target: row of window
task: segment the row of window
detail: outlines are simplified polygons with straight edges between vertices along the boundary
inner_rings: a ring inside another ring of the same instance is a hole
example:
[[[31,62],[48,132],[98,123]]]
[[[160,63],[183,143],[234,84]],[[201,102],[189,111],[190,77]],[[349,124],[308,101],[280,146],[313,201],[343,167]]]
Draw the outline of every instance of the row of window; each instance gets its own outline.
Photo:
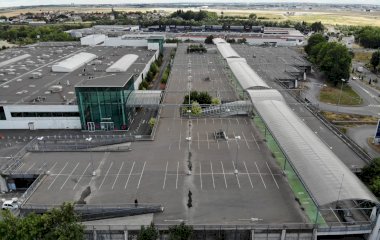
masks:
[[[18,118],[19,117],[79,117],[79,112],[11,112],[11,116],[14,117]]]

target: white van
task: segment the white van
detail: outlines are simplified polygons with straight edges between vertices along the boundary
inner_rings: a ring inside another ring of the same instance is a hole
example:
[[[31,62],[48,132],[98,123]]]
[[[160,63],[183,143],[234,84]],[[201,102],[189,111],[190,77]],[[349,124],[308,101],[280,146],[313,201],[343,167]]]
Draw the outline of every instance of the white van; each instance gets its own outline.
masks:
[[[19,207],[17,201],[9,200],[7,200],[3,202],[2,207],[3,210],[7,209],[12,210],[18,209]]]

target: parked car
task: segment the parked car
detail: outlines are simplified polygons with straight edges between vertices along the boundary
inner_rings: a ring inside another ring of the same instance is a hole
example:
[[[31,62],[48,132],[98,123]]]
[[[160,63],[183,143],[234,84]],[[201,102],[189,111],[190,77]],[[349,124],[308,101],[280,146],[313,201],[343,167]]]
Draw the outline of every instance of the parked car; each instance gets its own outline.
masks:
[[[3,210],[7,209],[12,210],[18,209],[19,207],[17,201],[13,200],[7,200],[3,202],[2,207]]]

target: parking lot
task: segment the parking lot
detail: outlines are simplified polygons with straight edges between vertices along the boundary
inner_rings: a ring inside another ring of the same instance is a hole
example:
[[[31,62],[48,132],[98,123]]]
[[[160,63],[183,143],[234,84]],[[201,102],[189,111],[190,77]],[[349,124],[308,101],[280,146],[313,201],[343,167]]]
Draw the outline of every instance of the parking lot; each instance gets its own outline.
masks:
[[[84,189],[90,186],[91,194],[84,200],[91,204],[113,204],[132,203],[137,199],[139,203],[161,204],[165,209],[162,214],[155,214],[154,219],[155,223],[165,223],[182,219],[190,223],[201,224],[248,224],[251,218],[255,218],[264,223],[295,223],[306,222],[306,218],[280,169],[272,156],[259,132],[247,116],[236,117],[232,116],[228,117],[211,116],[204,118],[181,118],[179,105],[191,84],[191,90],[206,91],[219,96],[222,101],[233,101],[238,100],[228,80],[228,74],[224,72],[219,53],[195,54],[185,54],[186,45],[179,45],[161,112],[161,116],[154,141],[131,143],[129,152],[27,153],[17,173],[29,173],[42,170],[48,173],[37,189],[28,200],[28,204],[58,204],[64,201],[74,201],[79,199]],[[214,134],[219,131],[225,132],[227,139],[216,139]],[[192,208],[187,207],[189,190],[192,194]],[[190,59],[191,71],[186,71],[188,65]],[[210,76],[210,81],[205,79]]]

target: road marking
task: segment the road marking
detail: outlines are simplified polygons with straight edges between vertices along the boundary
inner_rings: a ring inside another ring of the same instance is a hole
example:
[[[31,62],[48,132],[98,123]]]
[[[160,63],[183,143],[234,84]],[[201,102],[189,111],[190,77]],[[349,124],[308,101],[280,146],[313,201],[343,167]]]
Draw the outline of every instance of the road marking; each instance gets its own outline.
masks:
[[[255,165],[258,171],[260,177],[265,188],[266,190],[266,185],[263,178],[261,173],[260,172],[260,171],[256,162],[255,161]]]
[[[125,189],[126,189],[130,178],[132,172],[135,164],[135,160],[133,163],[129,174],[125,185]]]
[[[27,171],[25,171],[25,174],[33,168],[36,163],[34,163],[30,166],[32,167],[29,167]]]
[[[205,125],[207,125],[207,120],[206,119],[208,118],[203,119],[205,120]]]
[[[214,175],[213,171],[212,162],[210,161],[211,172],[213,184],[214,190],[215,188],[215,184]]]
[[[243,131],[242,130],[242,134],[245,141],[248,149],[250,149],[250,147],[247,140]]]
[[[176,190],[178,187],[178,178],[179,164],[179,160],[177,163],[176,177]]]
[[[200,149],[200,146],[199,141],[200,143],[199,138],[199,132],[197,132],[198,142],[197,141],[198,149]]]
[[[248,125],[248,123],[244,117],[245,124]]]
[[[238,142],[238,138],[237,140],[236,137],[234,130],[233,133],[237,146],[237,148],[241,149],[240,148],[240,146]]]
[[[207,131],[206,134],[207,139],[208,149],[210,148],[208,136]]]
[[[169,152],[171,149],[171,147],[172,143],[170,143],[169,148]]]
[[[267,167],[276,185],[279,190],[279,186],[270,168],[267,162],[266,163]]]
[[[238,118],[235,118],[237,122],[238,125],[240,125]]]
[[[179,142],[178,147],[180,151],[181,139],[181,131],[180,134]]]
[[[47,171],[49,172],[56,166],[57,162],[55,162],[55,164]]]
[[[113,164],[113,163],[112,161],[102,181],[98,189],[99,190],[100,190],[109,172]]]
[[[74,185],[73,189],[74,191],[76,187],[79,183],[83,177],[85,173],[91,164],[92,163],[88,163],[87,167],[85,169],[80,177],[75,185]]]
[[[145,160],[143,167],[139,180],[137,187],[138,190],[140,185],[140,184],[144,171],[146,163],[146,162]]]
[[[260,146],[259,146],[257,141],[253,133],[251,131],[251,136],[252,134],[253,139],[257,146],[260,151]]]
[[[61,174],[68,164],[68,162],[66,162],[66,163],[59,173],[58,172],[58,176],[57,174],[54,179],[50,185],[48,187],[48,191],[50,188],[54,183],[59,175]]]
[[[214,126],[214,118],[212,118],[213,124]]]
[[[235,174],[239,188],[241,188],[240,183],[238,176],[238,174]],[[233,166],[234,170],[238,168],[235,168],[235,163],[232,161]]]
[[[60,189],[61,191],[68,180],[72,175],[78,166],[79,164],[78,162],[77,165],[75,167],[67,177],[66,179],[62,185]]]
[[[220,161],[222,168],[223,175],[226,189],[228,188],[227,185],[226,177],[223,164],[222,161]]]
[[[42,169],[42,168],[46,166],[46,162],[44,162],[38,170],[39,173]]]
[[[124,163],[123,161],[122,164],[118,172],[113,184],[111,189],[113,190],[114,188],[114,186],[116,182],[123,167]]]
[[[245,169],[246,169],[246,172],[250,182],[252,188],[253,190],[253,184],[249,173],[248,169],[246,165],[246,163],[247,162],[243,161]]]
[[[200,172],[200,177],[201,191],[203,189],[202,178],[201,164],[201,162],[199,163],[200,165],[199,164]]]
[[[226,144],[227,142],[228,150],[230,148],[229,141],[230,140],[226,139]]]
[[[219,149],[220,148],[219,141],[218,139],[217,141],[217,148]]]
[[[165,175],[164,176],[163,189],[165,189],[166,180],[167,176],[168,165],[168,161],[167,160],[166,166]]]

